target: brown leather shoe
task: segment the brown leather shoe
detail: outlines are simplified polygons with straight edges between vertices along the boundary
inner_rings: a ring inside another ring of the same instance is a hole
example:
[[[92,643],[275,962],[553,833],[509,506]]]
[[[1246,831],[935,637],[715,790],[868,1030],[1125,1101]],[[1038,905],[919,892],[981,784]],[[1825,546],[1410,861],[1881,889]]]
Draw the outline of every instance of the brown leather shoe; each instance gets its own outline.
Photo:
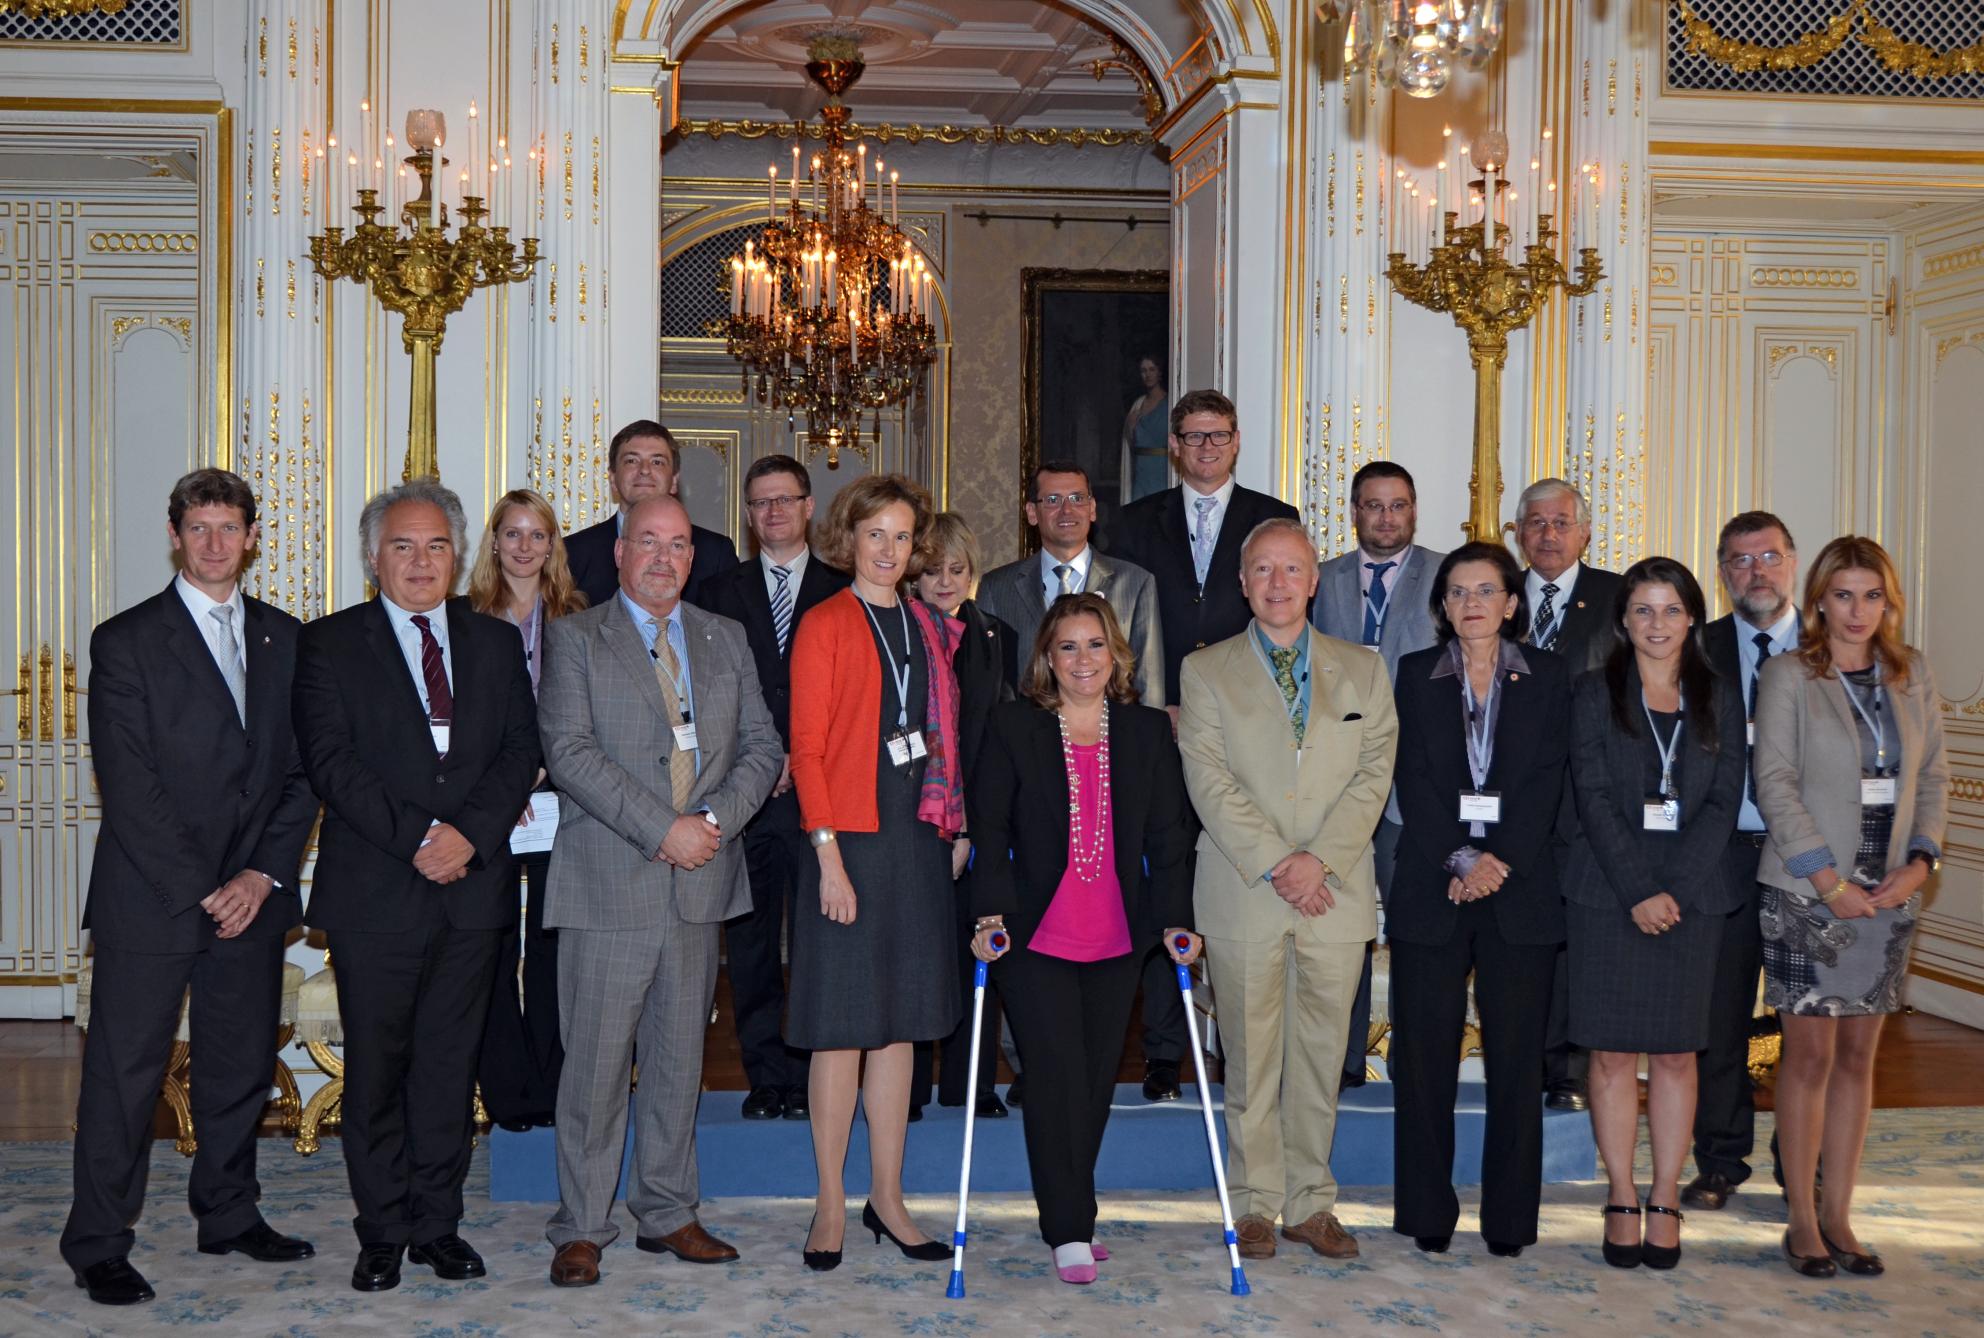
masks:
[[[565,1287],[590,1286],[600,1281],[599,1265],[601,1250],[598,1244],[584,1240],[577,1240],[558,1247],[550,1268],[550,1281],[554,1286]]]
[[[1275,1256],[1277,1248],[1273,1234],[1273,1225],[1269,1220],[1259,1214],[1248,1214],[1235,1223],[1238,1251],[1243,1258],[1256,1259],[1267,1259]]]
[[[736,1261],[740,1257],[736,1249],[707,1232],[699,1222],[693,1221],[676,1231],[662,1237],[637,1237],[636,1244],[639,1249],[653,1253],[668,1253],[688,1263],[712,1264]]]
[[[1360,1252],[1357,1242],[1342,1226],[1332,1212],[1317,1212],[1298,1225],[1284,1225],[1281,1233],[1284,1238],[1307,1245],[1317,1253],[1327,1258],[1341,1260],[1357,1258]]]

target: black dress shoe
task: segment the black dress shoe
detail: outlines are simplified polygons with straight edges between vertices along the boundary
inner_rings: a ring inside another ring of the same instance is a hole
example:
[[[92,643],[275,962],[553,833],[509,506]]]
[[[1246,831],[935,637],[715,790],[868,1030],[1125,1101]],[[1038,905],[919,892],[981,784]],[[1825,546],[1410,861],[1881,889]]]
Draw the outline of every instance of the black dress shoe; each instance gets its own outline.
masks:
[[[1341,1076],[1339,1086],[1339,1094],[1346,1091],[1366,1085],[1367,1075],[1364,1070],[1360,1069],[1354,1072],[1346,1070]]]
[[[1154,1103],[1180,1100],[1181,1096],[1179,1081],[1179,1067],[1175,1062],[1149,1061],[1141,1091],[1145,1100]]]
[[[804,1247],[806,1242],[802,1242],[802,1258],[805,1265],[809,1270],[820,1272],[832,1271],[842,1263],[843,1250],[839,1248],[831,1250],[815,1250]],[[806,1239],[810,1240],[813,1225],[817,1223],[817,1213],[810,1223]]]
[[[1562,1111],[1581,1112],[1588,1109],[1588,1101],[1584,1082],[1576,1079],[1558,1079],[1547,1084],[1544,1104],[1547,1109]]]
[[[1416,1248],[1425,1253],[1445,1253],[1449,1250],[1451,1243],[1451,1233],[1443,1235],[1431,1236],[1417,1236],[1413,1237]]]
[[[953,1246],[932,1239],[913,1244],[903,1242],[883,1221],[870,1203],[865,1203],[861,1219],[863,1226],[872,1231],[878,1246],[884,1236],[906,1257],[914,1261],[929,1262],[953,1259]]]
[[[987,1091],[978,1096],[975,1105],[975,1117],[981,1119],[1006,1119],[1009,1113],[1007,1105],[1001,1100],[995,1091]]]
[[[409,1244],[406,1257],[412,1262],[431,1268],[437,1277],[446,1280],[464,1280],[486,1276],[486,1268],[480,1255],[459,1235],[449,1234],[425,1243]]]
[[[1721,1210],[1736,1191],[1737,1184],[1721,1173],[1712,1171],[1700,1174],[1681,1190],[1680,1201],[1686,1207],[1705,1210]]]
[[[76,1286],[86,1289],[91,1301],[105,1305],[123,1306],[153,1301],[155,1292],[145,1278],[129,1263],[128,1258],[120,1256],[95,1263],[76,1274]]]
[[[1827,1255],[1803,1256],[1795,1253],[1792,1248],[1790,1232],[1787,1228],[1782,1239],[1783,1251],[1792,1270],[1802,1276],[1813,1278],[1831,1278],[1836,1276],[1837,1269],[1833,1259]]]
[[[1486,1245],[1490,1253],[1496,1257],[1509,1258],[1519,1257],[1525,1247],[1520,1244],[1487,1240]]]
[[[201,1253],[219,1256],[238,1251],[259,1262],[293,1262],[314,1257],[314,1247],[309,1241],[280,1234],[263,1222],[257,1222],[254,1226],[227,1240],[199,1244],[198,1249]]]
[[[1863,1276],[1881,1276],[1884,1272],[1884,1265],[1877,1254],[1851,1251],[1836,1245],[1825,1233],[1822,1226],[1820,1230],[1821,1241],[1832,1261],[1839,1267],[1850,1273]]]
[[[1602,1238],[1602,1252],[1603,1261],[1612,1267],[1625,1269],[1636,1268],[1642,1263],[1644,1248],[1643,1240],[1636,1240],[1629,1244],[1616,1244],[1608,1238]],[[1602,1212],[1607,1215],[1630,1215],[1636,1219],[1636,1227],[1641,1214],[1640,1204],[1636,1202],[1630,1206],[1607,1204]]]
[[[527,1133],[535,1126],[531,1120],[525,1119],[501,1120],[496,1122],[498,1128],[505,1131],[519,1134]]]
[[[804,1121],[809,1119],[810,1113],[808,1090],[803,1086],[784,1088],[783,1097],[783,1119]]]
[[[768,1086],[753,1086],[742,1106],[742,1118],[749,1120],[770,1120],[780,1118],[784,1111],[784,1100],[779,1088]]]
[[[1015,1076],[1009,1085],[1005,1095],[1006,1104],[1010,1107],[1018,1107],[1022,1105],[1024,1096],[1024,1073]]]
[[[394,1243],[375,1243],[361,1246],[359,1257],[354,1267],[351,1280],[353,1288],[362,1292],[377,1292],[396,1288],[401,1282],[401,1260],[404,1247]]]
[[[1682,1256],[1682,1248],[1677,1239],[1675,1246],[1659,1246],[1646,1241],[1642,1247],[1642,1261],[1648,1268],[1658,1270],[1671,1270],[1677,1266]],[[1659,1214],[1675,1218],[1677,1230],[1685,1215],[1676,1209],[1652,1204],[1649,1198],[1644,1208],[1648,1214]]]
[[[919,1105],[911,1105],[907,1111],[907,1123],[914,1123],[920,1122],[924,1119],[923,1107]]]

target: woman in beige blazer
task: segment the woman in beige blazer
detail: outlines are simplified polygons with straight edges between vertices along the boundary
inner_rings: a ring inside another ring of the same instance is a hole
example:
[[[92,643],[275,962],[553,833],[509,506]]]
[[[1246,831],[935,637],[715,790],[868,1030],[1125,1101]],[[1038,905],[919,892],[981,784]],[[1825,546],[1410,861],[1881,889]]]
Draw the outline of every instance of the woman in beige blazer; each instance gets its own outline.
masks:
[[[1770,836],[1759,870],[1767,1002],[1780,1011],[1784,1051],[1775,1093],[1781,1167],[1791,1220],[1782,1245],[1793,1269],[1809,1277],[1881,1273],[1879,1256],[1862,1249],[1847,1219],[1871,1106],[1872,1073],[1883,1019],[1897,1009],[1925,882],[1940,864],[1949,776],[1935,686],[1924,658],[1901,640],[1904,601],[1892,559],[1874,540],[1848,535],[1825,546],[1807,577],[1799,650],[1766,662],[1759,675],[1753,787]],[[1814,1184],[1820,1163],[1826,1174],[1822,1210]]]

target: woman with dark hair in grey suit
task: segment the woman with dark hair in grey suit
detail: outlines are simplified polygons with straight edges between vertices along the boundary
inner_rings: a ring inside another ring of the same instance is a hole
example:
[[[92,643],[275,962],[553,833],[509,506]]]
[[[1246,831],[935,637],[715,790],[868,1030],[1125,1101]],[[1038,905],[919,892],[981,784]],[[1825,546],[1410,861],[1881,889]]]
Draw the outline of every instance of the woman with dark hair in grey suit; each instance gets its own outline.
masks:
[[[1700,641],[1706,607],[1698,584],[1682,563],[1657,556],[1635,564],[1622,577],[1613,612],[1613,647],[1603,668],[1580,676],[1573,691],[1571,769],[1574,809],[1565,874],[1571,1041],[1591,1052],[1590,1105],[1595,1135],[1610,1185],[1603,1255],[1615,1267],[1673,1268],[1680,1258],[1679,1174],[1690,1144],[1696,1092],[1696,1053],[1709,1042],[1709,1005],[1724,917],[1746,904],[1746,877],[1735,875],[1734,833],[1746,768],[1745,711],[1737,686],[1715,674]],[[1643,1239],[1633,1165],[1638,1127],[1637,1057],[1648,1054],[1648,1122],[1654,1158]]]
[[[1879,1256],[1862,1249],[1847,1220],[1870,1112],[1872,1071],[1885,1015],[1896,1012],[1925,882],[1938,866],[1946,826],[1949,771],[1936,689],[1924,658],[1902,641],[1903,597],[1894,563],[1874,540],[1848,535],[1825,546],[1808,576],[1799,649],[1769,662],[1759,678],[1754,790],[1770,834],[1757,877],[1766,885],[1760,906],[1767,1002],[1777,1008],[1785,1037],[1775,1102],[1790,1223],[1782,1244],[1792,1269],[1806,1276],[1830,1277],[1840,1268],[1865,1276],[1884,1272]],[[1824,1203],[1818,1203],[1814,1179],[1824,1164]]]

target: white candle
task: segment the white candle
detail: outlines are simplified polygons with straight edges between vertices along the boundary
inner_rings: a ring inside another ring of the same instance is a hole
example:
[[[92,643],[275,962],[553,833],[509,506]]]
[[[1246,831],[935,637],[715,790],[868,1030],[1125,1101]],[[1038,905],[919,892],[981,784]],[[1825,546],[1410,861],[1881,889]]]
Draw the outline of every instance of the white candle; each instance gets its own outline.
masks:
[[[1599,245],[1603,227],[1602,220],[1602,186],[1600,174],[1594,169],[1590,178],[1591,231],[1589,245],[1595,248]]]
[[[778,171],[777,164],[772,164],[769,170],[768,185],[768,222],[776,222],[777,207],[776,202],[776,180]]]
[[[857,166],[853,192],[854,198],[851,207],[863,203],[867,184],[867,147],[864,142],[857,147]]]
[[[897,187],[898,172],[890,171],[891,223],[896,226],[900,227],[898,185]]]
[[[838,292],[837,287],[837,252],[830,250],[825,256],[823,304],[829,311],[837,307]]]
[[[798,185],[800,174],[800,148],[795,133],[795,142],[792,149],[793,160],[789,199],[790,205],[796,210],[798,202]]]
[[[481,144],[479,110],[476,101],[472,98],[468,114],[468,149],[464,190],[465,195],[482,193],[475,178],[480,174]]]
[[[438,229],[441,225],[441,200],[444,168],[443,139],[436,138],[431,153],[431,166],[429,180],[429,226]]]
[[[379,148],[375,140],[376,129],[369,99],[361,98],[359,112],[359,135],[355,145],[356,150],[368,161],[379,158]]]
[[[732,272],[731,303],[733,317],[741,316],[743,308],[743,265],[741,260],[733,256],[731,263]]]

